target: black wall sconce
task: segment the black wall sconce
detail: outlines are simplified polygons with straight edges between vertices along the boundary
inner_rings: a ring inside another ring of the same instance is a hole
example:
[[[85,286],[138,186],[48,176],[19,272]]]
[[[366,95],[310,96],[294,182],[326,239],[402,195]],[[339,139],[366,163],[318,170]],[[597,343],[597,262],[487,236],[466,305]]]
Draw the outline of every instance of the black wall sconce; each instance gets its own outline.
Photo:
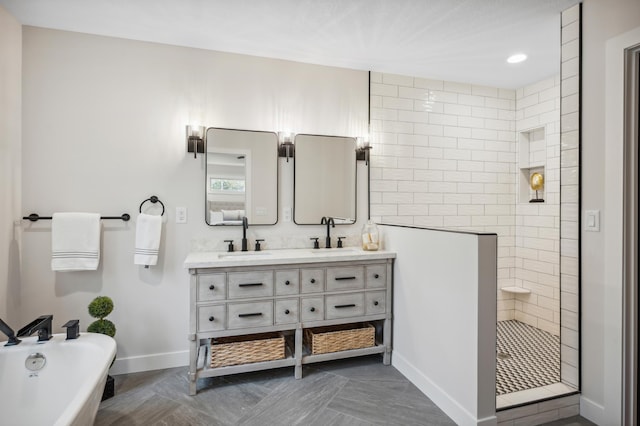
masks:
[[[369,163],[371,146],[368,138],[359,137],[357,138],[356,159],[358,161],[364,161],[367,166]]]
[[[278,148],[278,157],[285,157],[287,162],[289,161],[289,158],[295,158],[295,146],[293,140],[293,134],[289,132],[278,132],[279,145]]]
[[[205,126],[186,125],[186,132],[187,152],[194,153],[194,158],[197,158],[197,153],[205,153]]]

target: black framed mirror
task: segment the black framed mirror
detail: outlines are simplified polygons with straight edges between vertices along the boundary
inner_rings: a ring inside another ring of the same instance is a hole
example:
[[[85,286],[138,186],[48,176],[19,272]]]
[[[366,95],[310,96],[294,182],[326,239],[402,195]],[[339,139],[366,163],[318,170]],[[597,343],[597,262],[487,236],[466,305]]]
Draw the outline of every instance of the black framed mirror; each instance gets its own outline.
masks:
[[[278,181],[277,134],[272,132],[216,128],[209,128],[206,135],[207,147],[206,151],[205,220],[209,226],[225,226],[242,225],[242,217],[246,217],[251,225],[273,225],[277,223],[278,215]]]
[[[312,224],[320,224],[322,217],[333,217],[336,224],[352,224],[356,222],[356,139],[351,137],[298,134],[295,138],[294,191],[294,222],[301,225]]]

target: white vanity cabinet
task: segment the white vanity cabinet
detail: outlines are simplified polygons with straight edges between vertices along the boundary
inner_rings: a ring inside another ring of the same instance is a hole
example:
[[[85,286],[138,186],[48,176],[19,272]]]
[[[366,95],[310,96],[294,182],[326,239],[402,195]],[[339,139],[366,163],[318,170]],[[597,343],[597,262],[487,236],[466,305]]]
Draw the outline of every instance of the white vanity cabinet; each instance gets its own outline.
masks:
[[[219,253],[191,253],[184,263],[190,274],[190,364],[189,375],[191,396],[197,392],[197,378],[217,376],[293,365],[295,378],[302,378],[302,364],[379,353],[383,353],[383,363],[389,365],[391,356],[392,282],[394,253],[381,251],[375,252],[335,249],[319,251],[301,250],[274,250],[262,255],[248,253],[231,256]],[[278,332],[286,336],[286,355],[283,359],[210,368],[211,338]],[[376,327],[376,343],[373,347],[313,355],[304,344],[304,329],[323,326],[350,324],[370,323]]]

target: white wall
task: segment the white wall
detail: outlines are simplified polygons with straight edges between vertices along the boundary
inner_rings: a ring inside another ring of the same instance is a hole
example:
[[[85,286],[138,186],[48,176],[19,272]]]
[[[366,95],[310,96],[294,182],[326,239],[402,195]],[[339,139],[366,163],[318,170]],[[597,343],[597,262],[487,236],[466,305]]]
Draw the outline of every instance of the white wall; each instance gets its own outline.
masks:
[[[398,252],[394,267],[394,292],[393,311],[394,349],[391,363],[459,425],[496,424],[495,409],[496,289],[497,236],[391,226],[380,226],[384,248]]]
[[[608,255],[604,242],[622,232],[619,228],[607,228],[608,219],[621,215],[620,205],[607,203],[606,195],[621,191],[620,182],[608,180],[605,171],[605,163],[612,152],[619,152],[618,141],[608,140],[605,133],[605,117],[609,100],[618,106],[622,101],[621,93],[607,92],[605,82],[606,42],[639,26],[640,2],[633,0],[619,0],[604,2],[585,0],[583,4],[583,29],[582,48],[583,56],[582,79],[582,139],[581,143],[582,159],[582,210],[601,210],[601,232],[581,232],[581,266],[582,382],[581,414],[598,423],[608,425],[619,424],[621,408],[619,371],[610,371],[609,367],[620,362],[621,353],[619,349],[620,324],[621,300],[614,301],[618,308],[612,312],[605,309],[612,289],[621,285],[613,276],[605,275],[605,261]]]
[[[19,230],[14,227],[14,219],[20,214],[21,204],[20,179],[21,153],[21,73],[22,26],[0,5],[0,317],[15,329],[19,328],[17,310],[19,299],[19,243]]]
[[[185,150],[185,125],[197,123],[217,127],[354,136],[365,134],[367,129],[368,79],[366,72],[335,68],[30,27],[23,31],[23,214],[35,212],[45,216],[57,211],[92,211],[116,216],[126,211],[135,217],[131,222],[104,221],[101,266],[97,272],[52,273],[50,269],[50,221],[23,224],[22,299],[20,322],[44,313],[53,313],[55,329],[70,318],[80,318],[83,329],[88,325],[87,304],[98,294],[113,297],[116,307],[110,318],[117,324],[118,359],[114,373],[186,364],[189,280],[182,263],[190,249],[223,249],[227,238],[240,239],[241,229],[210,228],[204,224],[204,156],[195,160]],[[135,219],[140,202],[155,193],[167,207],[159,265],[146,269],[133,265]],[[270,227],[249,227],[249,238],[266,238],[265,248],[310,245],[309,236],[323,236],[323,226],[297,227],[290,222]],[[292,205],[292,164],[281,160],[280,191],[281,206]],[[188,207],[188,224],[175,225],[175,206]],[[348,227],[343,233],[359,233],[361,224]],[[360,209],[360,220],[367,213]]]

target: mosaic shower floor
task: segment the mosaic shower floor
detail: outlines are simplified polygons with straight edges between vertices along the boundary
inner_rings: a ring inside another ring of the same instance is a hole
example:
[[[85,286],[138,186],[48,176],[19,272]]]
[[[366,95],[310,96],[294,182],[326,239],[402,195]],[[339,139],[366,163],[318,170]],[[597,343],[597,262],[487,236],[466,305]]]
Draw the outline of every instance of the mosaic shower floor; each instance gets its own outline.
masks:
[[[560,382],[560,344],[559,337],[547,332],[515,320],[498,321],[497,330],[496,396],[549,385]]]

